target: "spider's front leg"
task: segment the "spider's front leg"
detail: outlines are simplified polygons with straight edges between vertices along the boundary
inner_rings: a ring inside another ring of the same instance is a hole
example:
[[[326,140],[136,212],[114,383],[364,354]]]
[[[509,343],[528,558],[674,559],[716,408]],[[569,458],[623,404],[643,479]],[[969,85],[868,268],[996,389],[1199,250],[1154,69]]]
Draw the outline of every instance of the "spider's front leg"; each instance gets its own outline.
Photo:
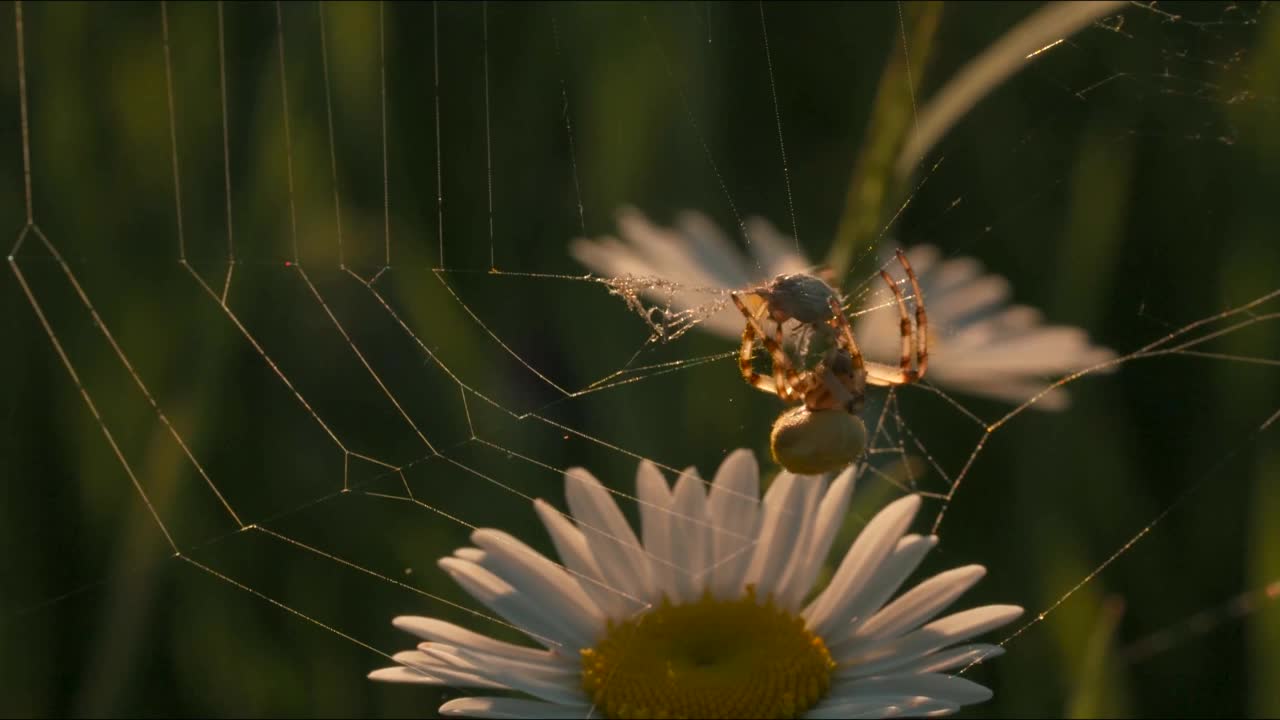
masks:
[[[730,293],[730,297],[746,321],[739,352],[739,369],[747,383],[763,391],[775,394],[786,402],[797,402],[802,396],[797,387],[800,377],[795,371],[780,344],[771,338],[760,324],[756,316],[745,305],[736,293]],[[754,341],[758,336],[771,356],[773,377],[771,379],[756,372],[751,363],[754,352]]]
[[[747,323],[743,332],[739,353],[738,361],[740,373],[748,384],[762,391],[774,394],[779,394],[778,387],[774,380],[756,372],[752,364],[752,359],[756,334],[752,325]]]

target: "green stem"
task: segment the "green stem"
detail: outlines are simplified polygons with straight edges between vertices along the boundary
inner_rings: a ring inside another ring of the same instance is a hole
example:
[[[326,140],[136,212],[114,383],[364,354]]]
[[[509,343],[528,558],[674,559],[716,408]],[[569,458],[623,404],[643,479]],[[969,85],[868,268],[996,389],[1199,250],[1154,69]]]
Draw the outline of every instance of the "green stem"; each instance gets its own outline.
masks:
[[[899,195],[899,182],[894,176],[895,160],[914,128],[916,117],[914,84],[918,86],[932,52],[942,9],[942,2],[900,3],[904,36],[901,43],[895,42],[878,88],[862,149],[855,164],[844,208],[826,264],[837,278],[842,278],[849,269],[860,250],[871,248],[888,218],[891,204]]]

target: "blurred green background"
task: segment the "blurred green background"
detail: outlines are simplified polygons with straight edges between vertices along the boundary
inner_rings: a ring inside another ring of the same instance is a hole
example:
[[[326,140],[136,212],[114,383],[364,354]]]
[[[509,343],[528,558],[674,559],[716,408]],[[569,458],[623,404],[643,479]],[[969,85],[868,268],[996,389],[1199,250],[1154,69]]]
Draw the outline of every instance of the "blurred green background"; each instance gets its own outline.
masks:
[[[562,501],[558,468],[584,464],[621,491],[633,489],[634,454],[710,474],[728,449],[751,446],[763,460],[777,401],[744,386],[730,358],[571,398],[564,395],[626,366],[702,357],[733,348],[695,331],[668,345],[645,345],[648,329],[599,283],[488,273],[491,255],[501,271],[582,275],[565,250],[571,237],[612,233],[615,209],[631,203],[666,224],[680,208],[699,208],[731,228],[735,210],[790,225],[758,4],[226,4],[198,4],[167,6],[170,95],[159,4],[26,4],[23,8],[34,216],[205,473],[238,517],[333,557],[239,526],[153,410],[37,235],[28,232],[13,258],[103,420],[88,411],[12,270],[0,274],[0,419],[0,653],[3,715],[433,715],[441,692],[371,683],[363,676],[411,641],[389,625],[394,614],[436,614],[500,636],[503,629],[446,603],[473,604],[434,566],[477,526],[499,526],[550,550],[525,496]],[[1093,580],[1008,645],[1008,656],[973,672],[997,694],[979,715],[1280,715],[1280,605],[1271,601],[1204,631],[1189,618],[1280,577],[1280,445],[1273,429],[1255,432],[1277,408],[1280,331],[1272,320],[1234,331],[1198,350],[1271,360],[1272,366],[1188,354],[1146,359],[1074,384],[1067,413],[1026,412],[992,435],[948,511],[941,546],[921,572],[978,561],[991,573],[963,602],[1019,602],[1032,614],[1050,607],[1165,510],[1169,515]],[[1012,281],[1016,298],[1124,353],[1280,286],[1280,15],[1272,5],[1163,4],[1137,7],[1064,41],[975,107],[922,164],[933,169],[883,243],[935,242],[949,255],[972,255]],[[1006,3],[944,5],[934,34],[917,34],[918,5],[764,5],[800,244],[816,259],[830,249],[874,112],[903,113],[1035,7]],[[16,242],[25,224],[14,6],[5,4],[0,36],[0,223]],[[909,389],[899,395],[906,422],[945,470],[957,474],[982,430],[935,395]],[[896,490],[871,478],[862,482],[844,541]],[[888,64],[900,60],[905,31],[916,93],[876,92]],[[175,557],[101,430],[106,427],[188,563]],[[353,343],[442,458],[433,455],[351,351]],[[1171,627],[1170,648],[1137,656],[1132,644]],[[236,326],[235,317],[308,403],[308,412]],[[374,287],[423,344],[417,344],[359,280],[382,270]],[[860,238],[852,281],[868,278],[875,249]],[[876,239],[903,195],[890,193],[869,223]],[[968,409],[994,420],[1006,406],[957,395]],[[467,310],[534,369],[542,380],[504,351]],[[919,487],[945,492],[946,480],[930,474]],[[449,366],[468,390],[440,370],[424,349]],[[421,505],[390,498],[410,487]]]

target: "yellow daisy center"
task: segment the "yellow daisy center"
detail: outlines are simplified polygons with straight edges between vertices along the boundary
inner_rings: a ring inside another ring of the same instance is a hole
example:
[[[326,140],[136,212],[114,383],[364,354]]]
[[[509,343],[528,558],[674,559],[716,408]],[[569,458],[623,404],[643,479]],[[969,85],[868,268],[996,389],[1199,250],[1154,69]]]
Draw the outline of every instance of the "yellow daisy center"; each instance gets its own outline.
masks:
[[[699,602],[677,605],[665,601],[658,607],[633,619],[610,623],[607,632],[594,648],[582,650],[583,686],[601,714],[609,718],[792,718],[804,713],[827,693],[834,664],[822,639],[807,629],[803,619],[769,602],[760,605],[751,589],[743,597],[725,602],[705,594]]]

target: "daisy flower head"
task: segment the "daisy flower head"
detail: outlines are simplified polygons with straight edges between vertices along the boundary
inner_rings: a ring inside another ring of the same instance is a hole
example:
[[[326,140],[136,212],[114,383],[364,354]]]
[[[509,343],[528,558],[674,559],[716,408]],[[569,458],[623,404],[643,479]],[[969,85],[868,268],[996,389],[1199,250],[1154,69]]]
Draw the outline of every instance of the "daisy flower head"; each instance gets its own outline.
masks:
[[[1004,652],[1000,646],[967,642],[1020,616],[1019,606],[989,605],[937,617],[986,573],[981,565],[969,565],[940,573],[901,593],[900,589],[938,539],[907,532],[920,504],[919,496],[907,495],[884,508],[867,524],[838,565],[829,583],[815,594],[815,584],[847,508],[856,478],[852,467],[832,480],[781,472],[760,499],[758,466],[749,450],[736,450],[726,458],[708,486],[691,467],[671,486],[653,463],[641,461],[635,486],[641,526],[638,538],[606,487],[580,467],[566,472],[567,515],[538,499],[534,508],[549,533],[562,565],[494,528],[474,531],[471,546],[439,561],[440,567],[503,622],[524,632],[539,648],[503,642],[436,618],[400,616],[393,623],[423,641],[415,649],[395,654],[397,665],[371,672],[374,680],[519,692],[526,697],[476,695],[450,700],[439,708],[443,715],[481,717],[677,717],[828,718],[944,715],[991,697],[990,690],[954,673]]]
[[[947,389],[1018,404],[1040,394],[1055,378],[1102,364],[1116,357],[1112,350],[1092,344],[1084,330],[1074,327],[1045,324],[1042,314],[1034,308],[1010,303],[1011,287],[1005,278],[985,271],[981,263],[970,257],[944,258],[938,248],[923,243],[904,250],[918,279],[929,310],[929,382]],[[664,280],[641,288],[640,295],[676,313],[691,311],[708,302],[708,290],[737,290],[757,286],[780,274],[814,272],[816,264],[800,252],[796,242],[762,218],[750,218],[744,223],[751,257],[739,251],[707,216],[690,210],[678,215],[675,228],[657,227],[638,211],[627,207],[618,214],[620,238],[607,237],[595,240],[577,239],[570,244],[570,253],[589,270],[606,277]],[[852,325],[860,347],[868,358],[892,364],[900,349],[897,308],[887,288],[867,293]],[[729,303],[696,326],[726,339],[737,339],[744,329],[741,314]],[[1046,391],[1031,407],[1041,410],[1060,410],[1069,404],[1069,393],[1061,387]],[[892,270],[888,255],[881,264]]]

